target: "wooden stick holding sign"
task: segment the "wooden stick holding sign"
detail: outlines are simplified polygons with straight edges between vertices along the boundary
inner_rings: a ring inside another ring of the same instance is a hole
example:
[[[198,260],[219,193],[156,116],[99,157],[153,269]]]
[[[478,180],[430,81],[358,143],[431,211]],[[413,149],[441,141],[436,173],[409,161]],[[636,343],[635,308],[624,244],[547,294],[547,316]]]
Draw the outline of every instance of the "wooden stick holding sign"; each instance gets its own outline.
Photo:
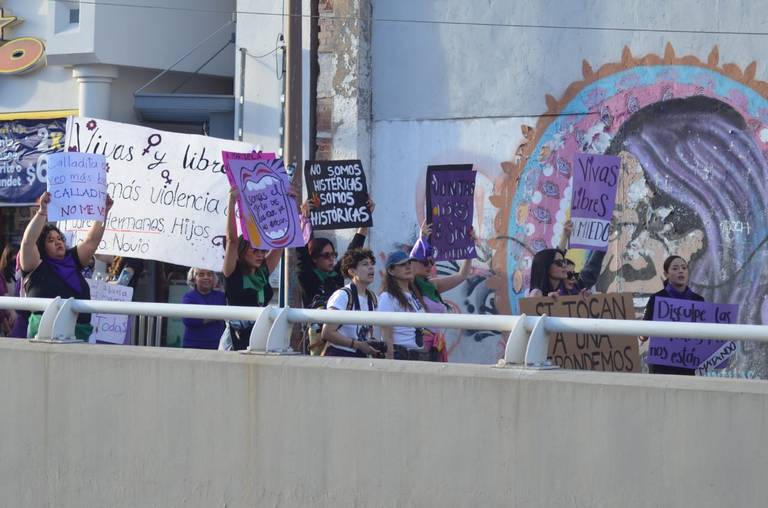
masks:
[[[369,196],[365,174],[360,160],[340,160],[338,161],[306,161],[304,171],[309,200],[314,204],[310,214],[311,225],[314,230],[348,229],[362,227],[369,227],[373,225],[372,216],[368,207]]]
[[[475,242],[472,233],[476,173],[470,164],[429,166],[427,172],[426,218],[432,229],[430,240],[434,250],[433,254],[435,261],[470,259],[477,257]]]
[[[568,369],[625,372],[640,372],[640,361],[637,336],[613,336],[597,334],[573,333],[557,333],[550,335],[548,359],[558,366]],[[556,300],[550,297],[540,298],[527,298],[520,300],[520,312],[529,315],[546,315],[556,317],[596,318],[611,319],[635,319],[635,313],[631,293],[610,293],[608,294],[594,294],[586,298],[579,296],[561,296]]]

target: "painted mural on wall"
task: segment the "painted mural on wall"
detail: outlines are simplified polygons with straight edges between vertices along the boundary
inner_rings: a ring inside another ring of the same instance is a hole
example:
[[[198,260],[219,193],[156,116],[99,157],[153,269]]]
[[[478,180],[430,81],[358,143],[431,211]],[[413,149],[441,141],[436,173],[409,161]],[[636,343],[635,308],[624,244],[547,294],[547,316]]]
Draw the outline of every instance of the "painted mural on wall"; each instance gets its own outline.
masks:
[[[560,100],[546,96],[548,111],[534,127],[523,127],[524,142],[518,149],[515,160],[502,164],[506,174],[491,201],[499,210],[495,223],[493,278],[488,285],[496,290],[496,304],[500,313],[516,313],[529,284],[528,274],[534,252],[558,244],[571,201],[572,160],[576,151],[619,155],[622,165],[617,201],[612,221],[613,231],[597,284],[599,291],[631,291],[641,298],[659,290],[662,284],[662,261],[671,253],[691,260],[691,287],[709,301],[740,304],[739,322],[768,324],[768,135],[768,83],[755,80],[756,62],[743,69],[733,64],[720,65],[718,48],[714,47],[705,63],[693,56],[677,57],[669,44],[662,56],[634,57],[626,47],[619,62],[595,69],[583,62],[583,79],[570,85]],[[768,348],[746,342],[733,367],[768,378]]]

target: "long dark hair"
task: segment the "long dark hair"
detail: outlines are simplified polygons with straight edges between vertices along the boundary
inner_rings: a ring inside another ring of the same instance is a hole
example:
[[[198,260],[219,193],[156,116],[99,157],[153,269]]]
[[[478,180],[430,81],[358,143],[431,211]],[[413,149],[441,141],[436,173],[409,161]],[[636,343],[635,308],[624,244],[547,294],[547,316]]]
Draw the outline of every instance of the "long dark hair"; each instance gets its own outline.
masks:
[[[385,275],[382,285],[383,292],[386,292],[393,296],[400,305],[403,308],[416,313],[419,309],[413,308],[411,304],[405,295],[396,278],[387,269]],[[421,294],[414,286],[413,282],[409,282],[409,290],[413,296],[417,299],[424,309],[424,303]]]
[[[565,252],[559,249],[553,248],[549,249],[544,249],[536,253],[533,258],[531,270],[530,285],[530,290],[539,289],[544,296],[558,289],[551,287],[548,271],[550,267],[553,263],[558,253],[565,257]]]
[[[16,262],[16,256],[19,251],[19,244],[9,243],[4,248],[0,257],[0,273],[5,280],[15,280]]]
[[[45,224],[36,242],[37,247],[41,258],[47,256],[45,248],[46,241],[47,237],[50,232],[55,231],[62,239],[65,243],[65,249],[66,247],[66,240],[64,236],[58,228],[58,227],[53,224]]]

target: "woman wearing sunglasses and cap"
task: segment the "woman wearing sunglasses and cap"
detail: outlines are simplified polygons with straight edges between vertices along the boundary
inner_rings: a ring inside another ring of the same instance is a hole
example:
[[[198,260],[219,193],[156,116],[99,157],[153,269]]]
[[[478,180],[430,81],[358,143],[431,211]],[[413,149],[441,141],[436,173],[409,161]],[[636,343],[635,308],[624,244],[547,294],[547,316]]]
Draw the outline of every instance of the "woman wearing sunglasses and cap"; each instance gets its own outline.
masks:
[[[425,311],[429,313],[447,313],[450,308],[442,298],[442,293],[449,291],[463,282],[469,277],[472,267],[472,259],[465,259],[459,272],[453,275],[440,277],[432,277],[435,265],[433,257],[433,249],[429,241],[431,226],[424,221],[421,226],[421,234],[411,251],[412,267],[415,288],[421,297],[425,307]],[[424,335],[424,349],[432,353],[435,361],[448,362],[445,335],[444,330],[437,328],[429,328]]]
[[[412,260],[404,251],[394,251],[388,255],[385,264],[386,271],[383,283],[383,291],[380,295],[377,310],[381,312],[424,312],[424,303],[414,285],[414,278]],[[394,359],[429,360],[429,351],[424,351],[423,330],[419,328],[395,326],[396,327],[381,327],[382,335],[387,347],[386,358]]]

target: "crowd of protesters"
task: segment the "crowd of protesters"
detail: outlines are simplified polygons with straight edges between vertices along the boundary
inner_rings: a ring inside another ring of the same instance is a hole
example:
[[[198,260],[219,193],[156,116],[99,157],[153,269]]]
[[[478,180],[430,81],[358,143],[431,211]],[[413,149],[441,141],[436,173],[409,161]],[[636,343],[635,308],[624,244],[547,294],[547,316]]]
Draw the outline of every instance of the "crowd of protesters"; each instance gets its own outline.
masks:
[[[419,236],[409,253],[401,249],[387,254],[383,267],[380,294],[373,292],[377,272],[376,258],[371,250],[364,247],[368,232],[366,227],[358,229],[340,259],[337,249],[329,239],[315,236],[308,225],[312,204],[308,199],[299,209],[307,244],[297,249],[297,276],[303,307],[315,309],[445,313],[451,311],[441,295],[463,283],[472,273],[472,260],[465,260],[457,274],[435,278],[433,249],[430,244],[431,224],[422,223]],[[47,211],[50,195],[46,193],[40,198],[38,210],[27,226],[20,245],[6,245],[0,257],[0,295],[90,299],[89,287],[85,279],[93,265],[95,253],[104,232],[103,223],[95,222],[79,245],[67,247],[64,237],[57,227],[47,222]],[[221,274],[194,266],[189,270],[187,280],[191,290],[182,297],[183,304],[264,307],[274,298],[269,279],[283,255],[283,249],[265,250],[255,248],[237,232],[235,208],[239,192],[230,190],[226,227],[226,244]],[[305,327],[303,343],[307,353],[314,355],[440,361],[448,361],[444,329],[401,326],[382,327],[378,337],[373,326],[351,324],[337,325],[315,323]],[[595,277],[585,269],[581,276],[575,272],[575,264],[566,257],[566,248],[573,224],[567,222],[561,244],[556,248],[544,249],[534,254],[530,274],[529,297],[588,296]],[[206,349],[242,350],[248,347],[254,322],[184,318],[183,347]],[[662,288],[648,302],[643,319],[653,319],[654,298],[661,297],[703,301],[702,297],[692,292],[688,286],[688,265],[682,257],[672,255],[663,264],[665,280]],[[2,311],[0,315],[0,335],[12,337],[34,337],[40,323],[41,313]],[[108,281],[135,287],[143,267],[142,261],[118,257],[111,260]],[[77,338],[86,341],[91,333],[90,314],[79,314],[76,329]],[[691,375],[694,370],[651,365],[651,372]],[[372,215],[376,204],[370,199],[367,205]],[[591,264],[600,264],[603,258],[598,256]],[[107,214],[113,201],[107,197]]]

